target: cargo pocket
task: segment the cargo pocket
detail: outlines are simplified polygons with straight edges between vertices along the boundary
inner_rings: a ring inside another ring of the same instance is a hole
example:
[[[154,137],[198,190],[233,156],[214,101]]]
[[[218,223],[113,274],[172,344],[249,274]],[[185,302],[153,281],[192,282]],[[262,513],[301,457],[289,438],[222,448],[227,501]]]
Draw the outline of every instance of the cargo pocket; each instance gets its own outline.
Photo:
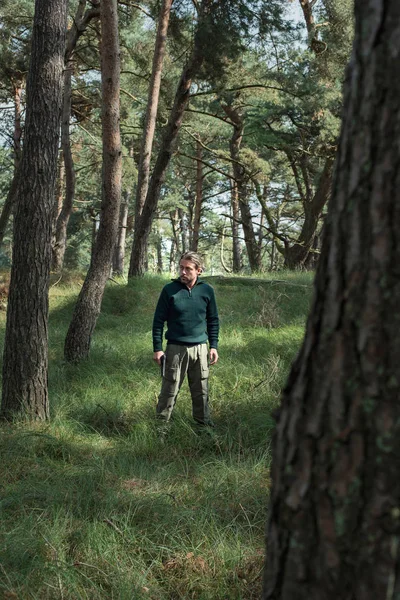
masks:
[[[167,365],[165,371],[164,376],[166,380],[172,383],[174,383],[178,381],[179,375],[179,367],[174,365],[170,366]]]
[[[209,369],[208,365],[202,365],[201,368],[201,379],[207,379],[209,376]]]

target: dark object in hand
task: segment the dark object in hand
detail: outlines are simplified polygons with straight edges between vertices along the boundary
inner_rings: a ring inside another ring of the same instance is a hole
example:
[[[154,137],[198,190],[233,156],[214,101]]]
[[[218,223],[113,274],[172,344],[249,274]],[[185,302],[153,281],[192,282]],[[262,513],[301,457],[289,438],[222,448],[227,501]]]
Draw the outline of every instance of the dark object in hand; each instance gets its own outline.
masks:
[[[165,367],[166,357],[164,353],[160,358],[160,374],[162,378],[165,374]]]

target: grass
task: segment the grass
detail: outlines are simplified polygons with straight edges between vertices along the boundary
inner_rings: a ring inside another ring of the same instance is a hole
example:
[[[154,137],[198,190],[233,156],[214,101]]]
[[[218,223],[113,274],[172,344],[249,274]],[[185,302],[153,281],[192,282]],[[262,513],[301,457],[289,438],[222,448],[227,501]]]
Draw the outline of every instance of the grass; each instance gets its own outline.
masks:
[[[269,478],[271,434],[274,426],[273,415],[292,360],[301,342],[311,289],[310,274],[278,274],[274,279],[247,282],[239,278],[213,280],[221,317],[220,362],[213,368],[210,380],[210,394],[213,417],[218,427],[211,435],[199,434],[192,425],[189,394],[186,384],[180,392],[170,433],[163,444],[157,433],[154,412],[160,381],[158,368],[152,363],[151,320],[158,294],[166,279],[150,276],[126,286],[109,283],[94,336],[89,360],[75,367],[63,362],[63,344],[78,287],[73,281],[51,288],[49,388],[52,418],[50,423],[0,425],[0,453],[3,458],[0,481],[0,598],[27,600],[59,599],[172,600],[252,600],[260,597]]]

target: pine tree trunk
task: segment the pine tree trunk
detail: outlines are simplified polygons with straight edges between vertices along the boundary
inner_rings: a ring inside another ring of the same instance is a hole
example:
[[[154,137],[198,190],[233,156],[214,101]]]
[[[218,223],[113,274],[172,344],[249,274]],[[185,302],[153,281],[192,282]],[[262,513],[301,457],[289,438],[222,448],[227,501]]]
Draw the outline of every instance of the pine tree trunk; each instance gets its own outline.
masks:
[[[124,270],[125,248],[127,227],[129,207],[129,193],[125,192],[124,196],[125,196],[124,202],[121,203],[118,232],[117,237],[117,241],[114,252],[113,261],[113,273],[117,274],[122,276]]]
[[[308,202],[304,202],[304,207],[305,213],[302,228],[297,242],[291,245],[287,245],[284,250],[285,267],[291,269],[303,269],[306,262],[314,241],[322,211],[328,200],[331,192],[333,165],[333,160],[327,157],[319,182],[317,189],[312,199]]]
[[[14,167],[15,171],[18,167],[21,159],[22,148],[21,150],[22,130],[21,124],[22,110],[21,104],[22,90],[22,85],[14,85],[14,124],[13,141],[14,163]]]
[[[170,218],[173,236],[173,240],[175,247],[175,252],[181,254],[179,241],[178,224],[178,209],[173,210],[175,211],[170,211]]]
[[[65,168],[63,154],[62,149],[59,154],[58,161],[58,166],[57,185],[54,205],[53,214],[53,218],[52,231],[54,235],[55,230],[57,219],[61,212],[63,203],[64,191]]]
[[[182,253],[184,253],[188,250],[189,244],[188,233],[188,229],[185,212],[184,212],[182,208],[178,208],[178,213],[180,226],[181,238],[182,249]]]
[[[14,223],[14,241],[3,364],[3,391],[1,413],[3,417],[10,418],[17,414],[22,414],[31,419],[48,419],[49,413],[47,382],[48,364],[48,296],[50,264],[51,225],[56,185],[58,146],[61,108],[67,10],[67,0],[36,0],[31,49],[31,61],[27,85],[27,106],[23,155],[19,169],[15,196],[17,207]]]
[[[250,268],[253,273],[261,269],[261,255],[257,241],[253,225],[252,218],[247,196],[247,190],[245,185],[239,185],[239,206],[243,230],[244,232],[245,242]]]
[[[135,209],[134,234],[134,241],[141,236],[141,222],[140,218],[144,207],[148,191],[149,184],[150,164],[155,131],[161,81],[162,69],[166,46],[167,34],[171,7],[174,0],[163,0],[160,12],[153,59],[152,72],[148,95],[148,100],[141,149],[138,168],[138,179],[136,192]],[[140,251],[140,263],[141,275],[147,270],[148,236],[143,241]],[[130,266],[129,274],[132,272]]]
[[[171,157],[177,141],[177,137],[182,123],[185,110],[189,101],[189,93],[193,78],[203,62],[203,58],[198,53],[195,45],[193,52],[181,76],[170,117],[164,133],[159,153],[150,181],[148,191],[133,244],[128,277],[144,275],[145,269],[147,244],[161,189]]]
[[[264,233],[263,228],[264,230],[264,222],[265,216],[263,211],[261,211],[260,218],[260,224],[258,234],[258,246],[260,258],[262,257],[263,249]]]
[[[176,244],[175,240],[171,240],[171,244],[169,262],[169,270],[172,275],[175,275],[176,271]]]
[[[187,240],[188,242],[188,246],[186,249],[190,248],[192,244],[193,240],[193,222],[194,214],[195,196],[193,193],[191,188],[189,188],[188,193],[188,225],[189,223]],[[183,244],[182,247],[183,252],[184,252],[183,248]]]
[[[103,168],[102,202],[100,224],[93,251],[90,267],[78,299],[65,341],[64,354],[67,361],[76,362],[88,356],[90,348],[91,338],[100,310],[105,286],[110,274],[112,257],[116,241],[120,206],[122,160],[119,123],[120,60],[118,34],[117,0],[103,0],[100,7],[101,27],[102,100]]]
[[[234,273],[238,273],[242,270],[241,258],[240,241],[239,232],[240,216],[237,182],[232,180],[231,183],[231,196],[232,218],[231,222],[232,224],[232,269]]]
[[[15,199],[15,193],[17,185],[17,175],[18,169],[21,159],[21,150],[22,130],[21,123],[22,109],[21,105],[22,85],[14,85],[14,123],[13,142],[14,164],[14,170],[13,179],[0,216],[0,245],[3,244],[4,237],[6,232],[8,223],[12,212]]]
[[[162,244],[162,238],[160,234],[158,233],[156,242],[157,260],[157,273],[159,274],[163,273],[163,265]]]
[[[62,208],[56,222],[54,241],[52,249],[52,263],[51,267],[53,271],[58,272],[62,271],[67,241],[67,228],[73,206],[75,191],[75,173],[73,160],[72,156],[70,134],[69,128],[70,124],[71,104],[71,86],[73,63],[70,59],[66,64],[64,72],[63,103],[61,125],[61,142],[62,154],[64,162],[65,186],[65,196]]]
[[[16,198],[16,194],[18,182],[18,171],[14,171],[13,178],[0,216],[0,245],[2,245],[4,241],[4,237],[6,233],[9,220],[12,213]]]
[[[302,348],[293,366],[284,394],[274,440],[271,495],[264,600],[374,600],[399,598],[400,589],[399,535],[400,461],[400,425],[399,380],[400,338],[398,330],[400,299],[399,273],[400,255],[400,208],[399,163],[400,81],[398,74],[400,7],[398,0],[355,0],[356,36],[350,71],[347,78],[341,137],[321,256],[315,281],[315,295]]]
[[[151,155],[155,131],[161,81],[162,70],[166,46],[168,26],[169,22],[171,7],[174,0],[163,0],[159,16],[155,47],[153,58],[152,72],[150,81],[146,114],[141,147],[138,169],[138,176],[135,205],[135,236],[136,234],[136,226],[139,222],[146,198],[149,180]]]
[[[230,140],[230,153],[232,160],[232,167],[237,189],[238,202],[248,258],[251,271],[258,271],[261,267],[261,257],[252,221],[252,217],[248,201],[248,192],[246,182],[246,175],[244,169],[240,163],[240,151],[244,130],[244,122],[243,117],[240,113],[239,110],[227,105],[223,105],[222,107],[231,120],[233,127],[233,134]]]
[[[55,227],[53,243],[52,244],[52,270],[56,272],[62,271],[67,244],[67,229],[72,211],[75,192],[75,173],[71,147],[70,130],[71,101],[72,93],[72,77],[74,66],[73,55],[79,38],[85,31],[89,22],[100,15],[98,8],[91,8],[85,12],[86,4],[86,0],[80,0],[74,19],[73,25],[68,32],[65,57],[66,61],[64,73],[64,82],[62,116],[61,125],[61,141],[62,153],[64,161],[65,185],[65,196],[62,208],[58,215]]]
[[[203,196],[203,175],[202,152],[202,146],[198,140],[196,147],[196,155],[197,159],[196,164],[196,193],[194,209],[193,228],[193,235],[191,247],[191,251],[197,252],[198,250],[202,206]]]

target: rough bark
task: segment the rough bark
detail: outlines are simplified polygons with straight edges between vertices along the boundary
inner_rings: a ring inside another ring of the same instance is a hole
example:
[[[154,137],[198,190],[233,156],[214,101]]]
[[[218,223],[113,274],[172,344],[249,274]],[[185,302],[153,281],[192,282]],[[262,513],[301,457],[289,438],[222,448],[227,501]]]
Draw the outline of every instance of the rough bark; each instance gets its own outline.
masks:
[[[19,169],[15,195],[17,207],[14,223],[14,242],[3,363],[3,391],[1,413],[6,419],[22,413],[29,419],[48,419],[49,413],[47,382],[48,366],[48,296],[50,265],[51,224],[56,183],[59,134],[67,9],[67,0],[36,0],[31,49],[31,60],[27,85],[27,102],[24,149]]]
[[[196,145],[196,155],[197,159],[196,164],[196,192],[194,210],[193,224],[192,228],[193,234],[192,238],[191,251],[197,252],[198,250],[201,216],[203,197],[203,174],[202,151],[201,143],[198,141]]]
[[[145,271],[147,244],[163,181],[176,144],[179,131],[181,127],[185,110],[189,101],[189,93],[193,78],[198,71],[203,61],[203,57],[198,51],[196,43],[187,64],[182,73],[175,96],[174,104],[163,137],[161,145],[150,181],[145,202],[134,239],[130,261],[129,276],[142,276]]]
[[[105,286],[110,274],[112,257],[115,245],[118,225],[121,191],[121,175],[122,161],[119,122],[120,61],[118,31],[117,0],[103,0],[100,7],[101,35],[102,104],[102,139],[103,143],[102,194],[102,203],[99,230],[97,234],[90,265],[84,284],[79,295],[65,341],[64,354],[67,361],[75,362],[87,357],[89,353],[92,334],[100,311]]]
[[[315,295],[301,351],[293,366],[284,393],[273,446],[272,487],[268,533],[264,600],[369,600],[398,598],[400,593],[399,537],[400,531],[400,428],[399,379],[400,339],[397,325],[400,318],[399,266],[400,262],[400,163],[399,128],[400,120],[398,62],[400,51],[400,5],[397,0],[355,0],[356,26],[355,44],[346,86],[342,128],[333,187],[315,285]]]

